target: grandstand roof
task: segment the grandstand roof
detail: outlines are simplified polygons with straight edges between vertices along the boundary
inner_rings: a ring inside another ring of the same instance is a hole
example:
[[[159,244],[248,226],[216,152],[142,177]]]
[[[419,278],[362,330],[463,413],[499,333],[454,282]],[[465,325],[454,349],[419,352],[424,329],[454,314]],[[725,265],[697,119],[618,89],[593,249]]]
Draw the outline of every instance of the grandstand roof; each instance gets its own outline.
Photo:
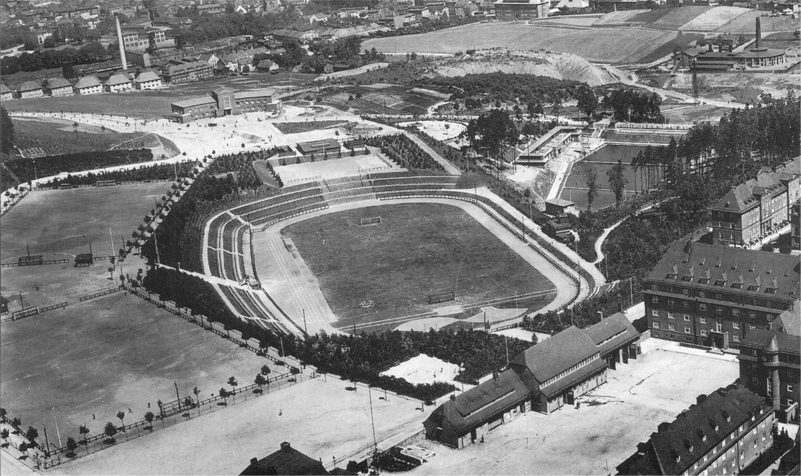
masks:
[[[24,92],[37,90],[42,88],[42,87],[38,82],[34,81],[25,81],[20,85],[18,89],[20,92]]]
[[[87,75],[89,76],[84,76],[80,78],[74,87],[77,89],[82,89],[86,88],[99,86],[101,85],[100,81],[96,77],[92,75]]]

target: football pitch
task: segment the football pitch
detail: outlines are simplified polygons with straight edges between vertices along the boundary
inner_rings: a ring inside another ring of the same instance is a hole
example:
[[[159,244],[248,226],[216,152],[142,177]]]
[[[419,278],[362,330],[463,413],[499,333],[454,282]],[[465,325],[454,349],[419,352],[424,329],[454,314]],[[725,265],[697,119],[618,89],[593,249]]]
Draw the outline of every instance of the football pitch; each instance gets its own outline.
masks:
[[[346,330],[353,326],[384,319],[430,312],[445,306],[477,307],[492,300],[502,300],[501,304],[514,305],[515,296],[521,296],[518,305],[533,305],[522,298],[528,293],[554,290],[551,282],[464,210],[450,205],[415,203],[366,207],[323,215],[293,224],[282,230],[282,234],[290,239],[319,282],[321,290],[332,310],[339,318],[335,325]],[[431,295],[454,293],[454,300],[437,303],[430,300]],[[362,219],[381,216],[380,224],[360,225]],[[553,300],[553,294],[535,297],[539,304]]]

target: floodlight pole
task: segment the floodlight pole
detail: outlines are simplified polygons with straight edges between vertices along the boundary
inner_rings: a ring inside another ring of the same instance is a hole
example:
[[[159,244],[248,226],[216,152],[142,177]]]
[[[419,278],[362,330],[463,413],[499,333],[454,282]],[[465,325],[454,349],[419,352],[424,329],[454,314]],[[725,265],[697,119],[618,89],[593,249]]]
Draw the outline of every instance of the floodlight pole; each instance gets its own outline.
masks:
[[[306,319],[305,308],[302,308],[303,317],[304,327],[304,331],[307,335],[308,334],[307,327]]]
[[[370,409],[371,422],[373,438],[374,442],[374,458],[377,457],[378,452],[377,447],[377,443],[375,429],[372,401],[371,392],[371,387],[372,386],[368,385],[368,394]]]

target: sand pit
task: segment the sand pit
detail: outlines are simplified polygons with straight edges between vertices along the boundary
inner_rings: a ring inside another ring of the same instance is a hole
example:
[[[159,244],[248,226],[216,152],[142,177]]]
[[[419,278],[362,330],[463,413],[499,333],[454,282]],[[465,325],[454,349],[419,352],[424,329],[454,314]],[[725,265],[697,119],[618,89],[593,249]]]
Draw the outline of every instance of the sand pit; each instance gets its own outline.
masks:
[[[402,378],[415,385],[420,384],[431,384],[435,382],[440,382],[451,383],[455,385],[462,385],[454,380],[459,371],[459,366],[424,354],[420,354],[381,373],[382,376],[393,376],[398,378]]]

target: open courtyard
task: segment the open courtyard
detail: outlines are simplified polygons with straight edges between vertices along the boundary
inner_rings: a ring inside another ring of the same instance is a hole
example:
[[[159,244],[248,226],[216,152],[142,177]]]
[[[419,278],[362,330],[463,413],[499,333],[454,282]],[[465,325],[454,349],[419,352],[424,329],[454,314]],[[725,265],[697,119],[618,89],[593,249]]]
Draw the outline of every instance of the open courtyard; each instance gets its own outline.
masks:
[[[427,440],[419,444],[438,454],[411,474],[609,474],[615,472],[615,466],[636,451],[637,443],[647,440],[662,421],[672,422],[680,412],[696,402],[696,397],[733,383],[739,374],[735,356],[720,356],[683,348],[674,343],[649,338],[641,343],[644,354],[608,373],[608,383],[579,398],[580,408],[567,406],[549,415],[529,412],[490,432],[484,442],[457,450]]]

